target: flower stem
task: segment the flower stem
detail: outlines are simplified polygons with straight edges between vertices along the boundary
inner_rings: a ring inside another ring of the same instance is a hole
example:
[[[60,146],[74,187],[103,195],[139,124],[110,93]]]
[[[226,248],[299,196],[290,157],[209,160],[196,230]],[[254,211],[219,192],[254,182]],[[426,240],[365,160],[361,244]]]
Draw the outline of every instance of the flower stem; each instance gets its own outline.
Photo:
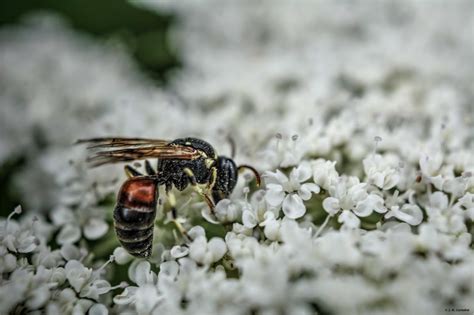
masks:
[[[314,236],[316,239],[328,223],[330,219],[331,217],[332,219],[332,215],[330,213],[326,218],[324,222],[322,224],[318,229],[315,234]]]

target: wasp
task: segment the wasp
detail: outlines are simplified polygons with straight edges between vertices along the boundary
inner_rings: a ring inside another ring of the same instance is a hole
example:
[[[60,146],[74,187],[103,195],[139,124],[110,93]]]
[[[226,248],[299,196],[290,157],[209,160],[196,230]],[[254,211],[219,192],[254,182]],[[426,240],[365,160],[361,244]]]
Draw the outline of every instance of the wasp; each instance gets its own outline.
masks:
[[[135,138],[95,138],[78,140],[77,144],[86,143],[91,153],[86,160],[93,167],[115,163],[145,160],[145,175],[128,164],[124,168],[128,177],[119,190],[113,216],[116,235],[122,246],[132,255],[145,258],[151,256],[153,237],[153,229],[156,213],[159,187],[164,185],[174,221],[180,231],[187,236],[185,229],[176,221],[177,215],[175,196],[171,192],[173,187],[181,191],[191,185],[206,202],[212,213],[217,202],[230,196],[237,183],[239,171],[243,169],[250,169],[254,174],[258,185],[260,185],[260,176],[256,169],[248,165],[237,166],[233,159],[222,155],[218,155],[212,146],[206,141],[196,138],[188,137],[169,141],[157,139]],[[156,171],[152,166],[149,160],[157,158]],[[232,142],[232,158],[235,150]]]

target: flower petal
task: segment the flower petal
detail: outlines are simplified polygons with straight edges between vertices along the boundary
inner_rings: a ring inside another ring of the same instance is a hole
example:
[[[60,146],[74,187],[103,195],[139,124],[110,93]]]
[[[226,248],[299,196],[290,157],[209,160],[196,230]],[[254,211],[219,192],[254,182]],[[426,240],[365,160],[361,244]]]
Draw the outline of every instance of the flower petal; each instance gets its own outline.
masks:
[[[134,282],[140,286],[150,283],[153,283],[155,279],[155,275],[151,270],[151,266],[149,262],[147,261],[141,261],[137,266],[135,271],[134,278]]]
[[[81,231],[79,227],[71,224],[66,224],[61,230],[56,239],[59,245],[60,244],[61,245],[70,243],[74,243],[78,241],[80,239],[81,235]]]
[[[338,222],[343,223],[344,226],[350,228],[358,228],[360,225],[360,220],[355,214],[348,210],[343,210],[341,214],[340,214],[338,218]]]
[[[198,225],[193,227],[188,231],[188,235],[193,239],[195,239],[201,236],[204,236],[205,238],[205,232],[204,228]]]
[[[411,225],[417,225],[421,223],[423,219],[423,214],[420,208],[416,205],[408,204],[404,204],[396,216],[399,219],[406,222]]]
[[[440,168],[442,164],[443,160],[443,156],[441,152],[430,152],[430,154],[428,154],[425,152],[426,153],[422,153],[419,160],[420,168],[422,172],[425,176],[434,176]]]
[[[301,162],[301,163],[296,169],[296,180],[301,183],[302,182],[304,182],[309,179],[312,175],[312,170],[311,166],[309,162]]]
[[[135,294],[138,288],[136,287],[130,286],[126,288],[125,288],[123,292],[121,294],[117,295],[113,298],[113,302],[118,305],[127,305],[133,303],[135,300]]]
[[[91,240],[95,240],[98,239],[107,233],[109,225],[103,220],[97,218],[93,218],[88,221],[88,222],[84,227],[84,235],[87,239]]]
[[[281,220],[277,220],[273,219],[266,222],[264,229],[264,233],[267,238],[272,241],[276,241],[280,238],[280,234]]]
[[[72,244],[65,244],[61,247],[60,252],[62,256],[66,261],[73,260],[79,260],[81,256],[81,252],[80,252],[79,248]]]
[[[250,228],[254,228],[257,224],[258,223],[254,213],[248,210],[245,210],[242,215],[242,222],[245,227]]]
[[[97,303],[96,303],[89,309],[88,314],[91,315],[107,315],[109,314],[108,310],[105,305]]]
[[[384,213],[386,210],[383,205],[384,200],[380,196],[373,194],[369,194],[365,200],[358,202],[356,206],[353,210],[356,215],[360,217],[365,217],[371,215],[374,210],[380,213]]]
[[[123,265],[127,263],[133,259],[133,256],[128,253],[124,248],[119,246],[120,247],[115,248],[113,254],[115,258],[115,262],[120,265]]]
[[[179,272],[179,267],[178,262],[170,260],[172,261],[167,261],[161,264],[160,267],[159,276],[160,278],[164,277],[173,279],[176,278]]]
[[[301,198],[296,194],[290,194],[285,197],[285,198],[283,202],[283,206],[282,208],[284,213],[288,218],[295,219],[302,217],[305,214],[306,210],[305,206]]]
[[[438,191],[436,192],[435,192],[429,196],[429,201],[431,206],[436,208],[442,210],[446,209],[448,206],[448,199],[447,195],[442,192]]]
[[[219,260],[223,257],[227,250],[227,247],[224,240],[222,238],[214,237],[212,238],[211,238],[208,244],[208,249],[209,251],[212,255],[213,262],[215,262]]]
[[[329,197],[323,200],[323,207],[326,212],[331,215],[333,215],[337,213],[341,208],[340,209],[340,204],[338,199],[333,197]]]
[[[187,255],[188,255],[189,251],[188,247],[177,245],[176,245],[171,248],[170,253],[173,258],[181,258]]]
[[[272,172],[268,171],[264,173],[263,177],[268,188],[269,183],[270,184],[282,184],[288,182],[288,177],[283,173],[279,170],[275,171],[277,172]]]
[[[320,187],[317,185],[313,183],[306,183],[302,185],[298,191],[299,196],[304,200],[308,200],[311,198],[312,194],[312,193],[316,193],[316,194],[320,192]]]
[[[270,205],[275,207],[281,205],[282,202],[285,196],[285,193],[283,192],[283,188],[281,185],[275,184],[268,184],[267,187],[267,191],[265,197],[266,200]]]
[[[146,284],[139,287],[135,295],[136,300],[135,304],[138,314],[150,314],[155,307],[163,298],[159,296],[158,292],[156,287],[150,284]]]

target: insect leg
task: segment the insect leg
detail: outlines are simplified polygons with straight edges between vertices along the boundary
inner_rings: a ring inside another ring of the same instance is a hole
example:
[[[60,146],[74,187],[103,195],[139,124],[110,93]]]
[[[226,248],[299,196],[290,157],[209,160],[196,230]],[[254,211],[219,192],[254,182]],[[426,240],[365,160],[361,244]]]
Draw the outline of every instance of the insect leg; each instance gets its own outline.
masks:
[[[162,165],[162,161],[161,159],[157,159],[157,163],[156,166],[157,172],[161,172],[160,171]]]
[[[205,192],[197,183],[195,176],[191,169],[187,168],[184,168],[184,171],[189,178],[191,182],[191,184],[194,190],[203,197],[207,204],[211,212],[214,213],[215,205],[211,197],[208,192],[211,189],[209,189]],[[207,186],[208,188],[211,187],[214,185],[216,177],[215,175],[211,176],[211,182],[213,182],[213,184],[209,183]],[[213,174],[216,173],[215,167],[213,170]]]
[[[130,178],[138,176],[142,176],[144,175],[132,167],[128,165],[127,164],[124,168],[124,170],[128,178]]]
[[[176,205],[176,200],[175,196],[172,192],[168,191],[167,192],[167,200],[171,207],[172,221],[175,225],[176,227],[183,236],[191,241],[193,241],[192,237],[188,234],[186,230],[178,220]]]
[[[156,172],[152,167],[149,161],[147,159],[145,162],[145,169],[148,175],[156,175]]]
[[[216,182],[217,178],[217,167],[212,167],[211,173],[211,177],[207,186],[208,190],[212,190]]]

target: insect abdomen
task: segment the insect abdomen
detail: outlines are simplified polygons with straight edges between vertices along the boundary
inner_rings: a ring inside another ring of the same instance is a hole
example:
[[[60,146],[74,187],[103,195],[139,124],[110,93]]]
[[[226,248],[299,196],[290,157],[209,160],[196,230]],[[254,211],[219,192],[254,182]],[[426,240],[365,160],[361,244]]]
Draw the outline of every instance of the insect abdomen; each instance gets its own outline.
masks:
[[[126,181],[122,186],[118,195],[117,202],[114,212],[115,231],[122,246],[131,254],[138,257],[150,257],[152,249],[154,220],[156,216],[157,188],[157,183],[155,179],[148,177],[135,177]]]

